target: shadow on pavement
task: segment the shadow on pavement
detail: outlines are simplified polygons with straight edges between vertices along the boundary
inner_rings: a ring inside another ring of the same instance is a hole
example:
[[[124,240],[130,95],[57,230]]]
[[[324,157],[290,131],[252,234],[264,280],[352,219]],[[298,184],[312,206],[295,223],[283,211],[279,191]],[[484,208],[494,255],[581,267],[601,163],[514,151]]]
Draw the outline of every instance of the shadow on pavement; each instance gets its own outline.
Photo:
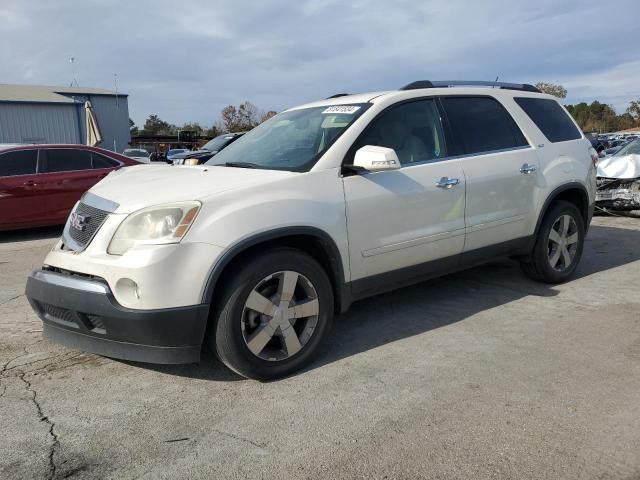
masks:
[[[7,243],[29,241],[47,239],[52,239],[62,236],[63,226],[44,227],[11,231],[0,232],[0,243]]]
[[[297,375],[389,343],[462,321],[482,311],[501,306],[528,296],[554,297],[558,294],[554,286],[538,283],[529,279],[522,273],[516,261],[504,259],[468,270],[411,286],[355,303],[348,312],[335,318],[333,330],[314,363]],[[640,230],[593,225],[588,235],[582,260],[573,281],[640,260]],[[147,365],[142,367],[169,374],[218,381],[238,380],[243,378],[227,370],[214,356],[204,355],[201,363],[196,365],[169,366]]]

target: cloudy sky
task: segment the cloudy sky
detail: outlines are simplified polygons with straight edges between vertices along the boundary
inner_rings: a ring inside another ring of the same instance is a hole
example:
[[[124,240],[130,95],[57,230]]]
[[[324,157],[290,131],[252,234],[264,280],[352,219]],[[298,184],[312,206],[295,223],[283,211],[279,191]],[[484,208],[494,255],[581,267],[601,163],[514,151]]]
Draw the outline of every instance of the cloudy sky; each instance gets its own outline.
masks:
[[[222,106],[249,100],[263,110],[277,110],[337,93],[393,89],[417,79],[496,79],[534,83],[541,80],[563,84],[569,91],[567,103],[599,99],[623,112],[630,99],[640,97],[640,0],[538,0],[483,1],[380,0],[270,0],[256,1],[234,0],[170,1],[116,0],[0,0],[0,83],[69,85],[73,78],[69,57],[75,57],[76,79],[81,86],[114,88],[114,74],[118,75],[119,90],[128,93],[131,116],[140,126],[151,112],[176,125],[192,120],[208,126],[218,119]]]

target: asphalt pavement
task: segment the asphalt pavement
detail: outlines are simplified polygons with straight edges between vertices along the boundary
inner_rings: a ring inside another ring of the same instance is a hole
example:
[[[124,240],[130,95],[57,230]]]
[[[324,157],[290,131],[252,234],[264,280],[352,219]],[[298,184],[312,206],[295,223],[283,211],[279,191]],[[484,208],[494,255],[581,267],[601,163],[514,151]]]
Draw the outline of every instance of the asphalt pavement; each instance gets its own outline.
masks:
[[[0,235],[0,479],[74,478],[153,479],[161,478],[368,479],[640,479],[640,218],[595,217],[587,240],[584,256],[575,279],[560,286],[541,285],[525,278],[514,261],[504,260],[359,302],[338,319],[322,354],[308,369],[284,380],[262,383],[241,379],[207,355],[199,365],[156,366],[112,360],[64,348],[42,339],[42,326],[23,295],[27,273],[38,267],[60,233],[56,228]]]

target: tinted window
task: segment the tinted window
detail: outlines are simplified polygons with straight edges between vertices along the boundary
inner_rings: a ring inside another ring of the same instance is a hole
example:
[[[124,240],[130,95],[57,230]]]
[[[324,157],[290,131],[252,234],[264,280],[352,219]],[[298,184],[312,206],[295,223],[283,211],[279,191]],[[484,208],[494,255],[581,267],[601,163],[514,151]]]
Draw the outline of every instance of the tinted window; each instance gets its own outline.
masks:
[[[91,157],[90,152],[84,150],[66,149],[52,149],[46,150],[47,160],[47,172],[53,172],[70,171],[91,169]]]
[[[401,163],[406,165],[412,163],[438,159],[447,155],[447,151],[439,113],[434,100],[423,100],[402,104],[387,110],[374,120],[356,143],[354,151],[366,145],[380,146],[394,149]]]
[[[13,176],[35,174],[37,167],[37,150],[22,150],[18,151],[8,152],[0,155],[0,176]]]
[[[102,168],[113,168],[119,164],[113,160],[99,154],[92,153],[93,163],[93,168],[99,169]]]
[[[452,127],[456,141],[463,152],[469,154],[526,146],[528,144],[522,133],[505,109],[497,100],[487,97],[461,97],[446,97],[442,99],[448,119]]]
[[[549,141],[554,143],[582,138],[580,132],[566,112],[557,101],[551,99],[531,98],[522,97],[513,99],[518,104],[538,127]]]

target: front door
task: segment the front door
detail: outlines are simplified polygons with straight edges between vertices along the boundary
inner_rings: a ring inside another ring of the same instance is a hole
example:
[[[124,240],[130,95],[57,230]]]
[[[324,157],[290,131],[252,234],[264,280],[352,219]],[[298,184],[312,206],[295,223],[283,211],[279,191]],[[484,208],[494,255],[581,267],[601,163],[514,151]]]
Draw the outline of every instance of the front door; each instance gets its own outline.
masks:
[[[449,269],[456,261],[464,246],[465,178],[459,159],[447,159],[447,148],[440,115],[433,99],[422,99],[391,107],[375,119],[352,148],[352,152],[368,144],[395,149],[402,167],[398,170],[347,176],[343,179],[345,195],[352,287],[356,296],[371,290],[385,289],[384,285],[376,285],[376,282],[394,281],[395,276],[405,281],[421,277],[430,270]]]

